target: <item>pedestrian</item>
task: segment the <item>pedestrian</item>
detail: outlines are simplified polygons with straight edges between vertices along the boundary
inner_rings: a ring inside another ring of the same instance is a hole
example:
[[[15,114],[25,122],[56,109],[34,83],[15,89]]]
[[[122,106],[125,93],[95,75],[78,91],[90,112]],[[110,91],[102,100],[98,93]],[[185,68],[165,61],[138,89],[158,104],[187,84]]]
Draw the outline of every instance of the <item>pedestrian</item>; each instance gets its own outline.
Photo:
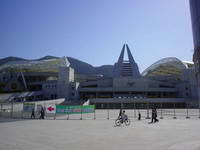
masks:
[[[31,119],[34,118],[35,120],[35,109],[33,107],[31,115]]]
[[[157,118],[157,112],[156,108],[154,109],[155,115],[154,122],[159,122],[159,120]]]
[[[152,109],[152,113],[151,122],[152,124],[155,120],[155,109]]]
[[[42,112],[41,110],[42,118],[43,120],[45,115],[44,107],[42,107]]]
[[[138,115],[138,120],[141,120],[141,114],[139,110]]]
[[[40,115],[40,119],[44,119],[44,110],[43,106],[41,106]]]

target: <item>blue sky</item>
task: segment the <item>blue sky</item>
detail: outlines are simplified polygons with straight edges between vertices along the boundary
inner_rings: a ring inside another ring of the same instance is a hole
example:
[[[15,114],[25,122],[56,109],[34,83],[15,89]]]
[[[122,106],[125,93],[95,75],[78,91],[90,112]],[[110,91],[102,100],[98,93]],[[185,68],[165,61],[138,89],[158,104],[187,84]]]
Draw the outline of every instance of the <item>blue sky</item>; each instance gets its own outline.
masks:
[[[42,57],[46,55],[63,56],[68,56],[76,58],[96,66],[107,64],[114,64],[117,60],[124,43],[128,44],[133,55],[141,71],[142,71],[156,61],[165,57],[176,57],[182,60],[192,61],[193,43],[190,17],[189,4],[188,0],[57,0],[0,0],[0,58],[10,56],[14,56],[32,59]]]

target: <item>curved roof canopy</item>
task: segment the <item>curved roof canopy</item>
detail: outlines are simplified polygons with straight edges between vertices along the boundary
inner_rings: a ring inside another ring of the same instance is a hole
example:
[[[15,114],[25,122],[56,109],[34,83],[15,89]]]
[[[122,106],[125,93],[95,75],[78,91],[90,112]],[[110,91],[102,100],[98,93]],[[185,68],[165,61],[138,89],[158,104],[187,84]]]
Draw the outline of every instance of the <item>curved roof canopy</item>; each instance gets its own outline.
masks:
[[[70,65],[67,59],[67,58],[64,57],[60,59],[50,59],[46,60],[32,61],[15,61],[7,63],[1,66],[0,67],[0,71],[6,70],[10,70],[24,72],[58,72],[58,70],[59,66],[63,65],[68,66]]]
[[[145,70],[143,71],[142,75],[146,77],[157,77],[162,76],[175,77],[180,78],[181,73],[183,69],[189,68],[193,66],[191,62],[189,66],[188,63],[183,62],[180,60],[174,57],[166,57],[168,58],[164,58],[156,62],[149,67]]]

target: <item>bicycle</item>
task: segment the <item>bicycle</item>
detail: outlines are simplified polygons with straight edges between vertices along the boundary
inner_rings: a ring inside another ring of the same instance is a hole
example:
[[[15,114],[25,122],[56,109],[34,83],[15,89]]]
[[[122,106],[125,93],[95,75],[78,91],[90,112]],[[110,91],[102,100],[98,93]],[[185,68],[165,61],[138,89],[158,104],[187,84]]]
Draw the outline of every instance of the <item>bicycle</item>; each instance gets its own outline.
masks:
[[[130,119],[128,119],[127,115],[124,119],[121,117],[117,118],[115,121],[116,126],[121,126],[121,124],[125,123],[126,126],[129,126],[130,124]]]

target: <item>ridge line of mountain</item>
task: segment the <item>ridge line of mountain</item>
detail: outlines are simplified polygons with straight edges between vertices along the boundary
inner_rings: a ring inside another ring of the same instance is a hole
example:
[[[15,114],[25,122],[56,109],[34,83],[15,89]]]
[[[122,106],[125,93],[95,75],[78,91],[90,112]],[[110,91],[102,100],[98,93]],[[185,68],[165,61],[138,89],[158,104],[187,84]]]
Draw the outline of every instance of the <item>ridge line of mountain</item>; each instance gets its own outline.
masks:
[[[101,74],[105,76],[106,77],[112,77],[113,75],[113,65],[104,65],[96,67],[90,64],[75,58],[69,57],[67,57],[70,63],[72,68],[74,68],[77,73],[84,74]],[[57,57],[48,55],[37,59],[26,59],[18,57],[11,56],[0,59],[0,66],[5,64],[9,62],[16,61],[36,61],[52,59],[57,59],[61,57]]]

